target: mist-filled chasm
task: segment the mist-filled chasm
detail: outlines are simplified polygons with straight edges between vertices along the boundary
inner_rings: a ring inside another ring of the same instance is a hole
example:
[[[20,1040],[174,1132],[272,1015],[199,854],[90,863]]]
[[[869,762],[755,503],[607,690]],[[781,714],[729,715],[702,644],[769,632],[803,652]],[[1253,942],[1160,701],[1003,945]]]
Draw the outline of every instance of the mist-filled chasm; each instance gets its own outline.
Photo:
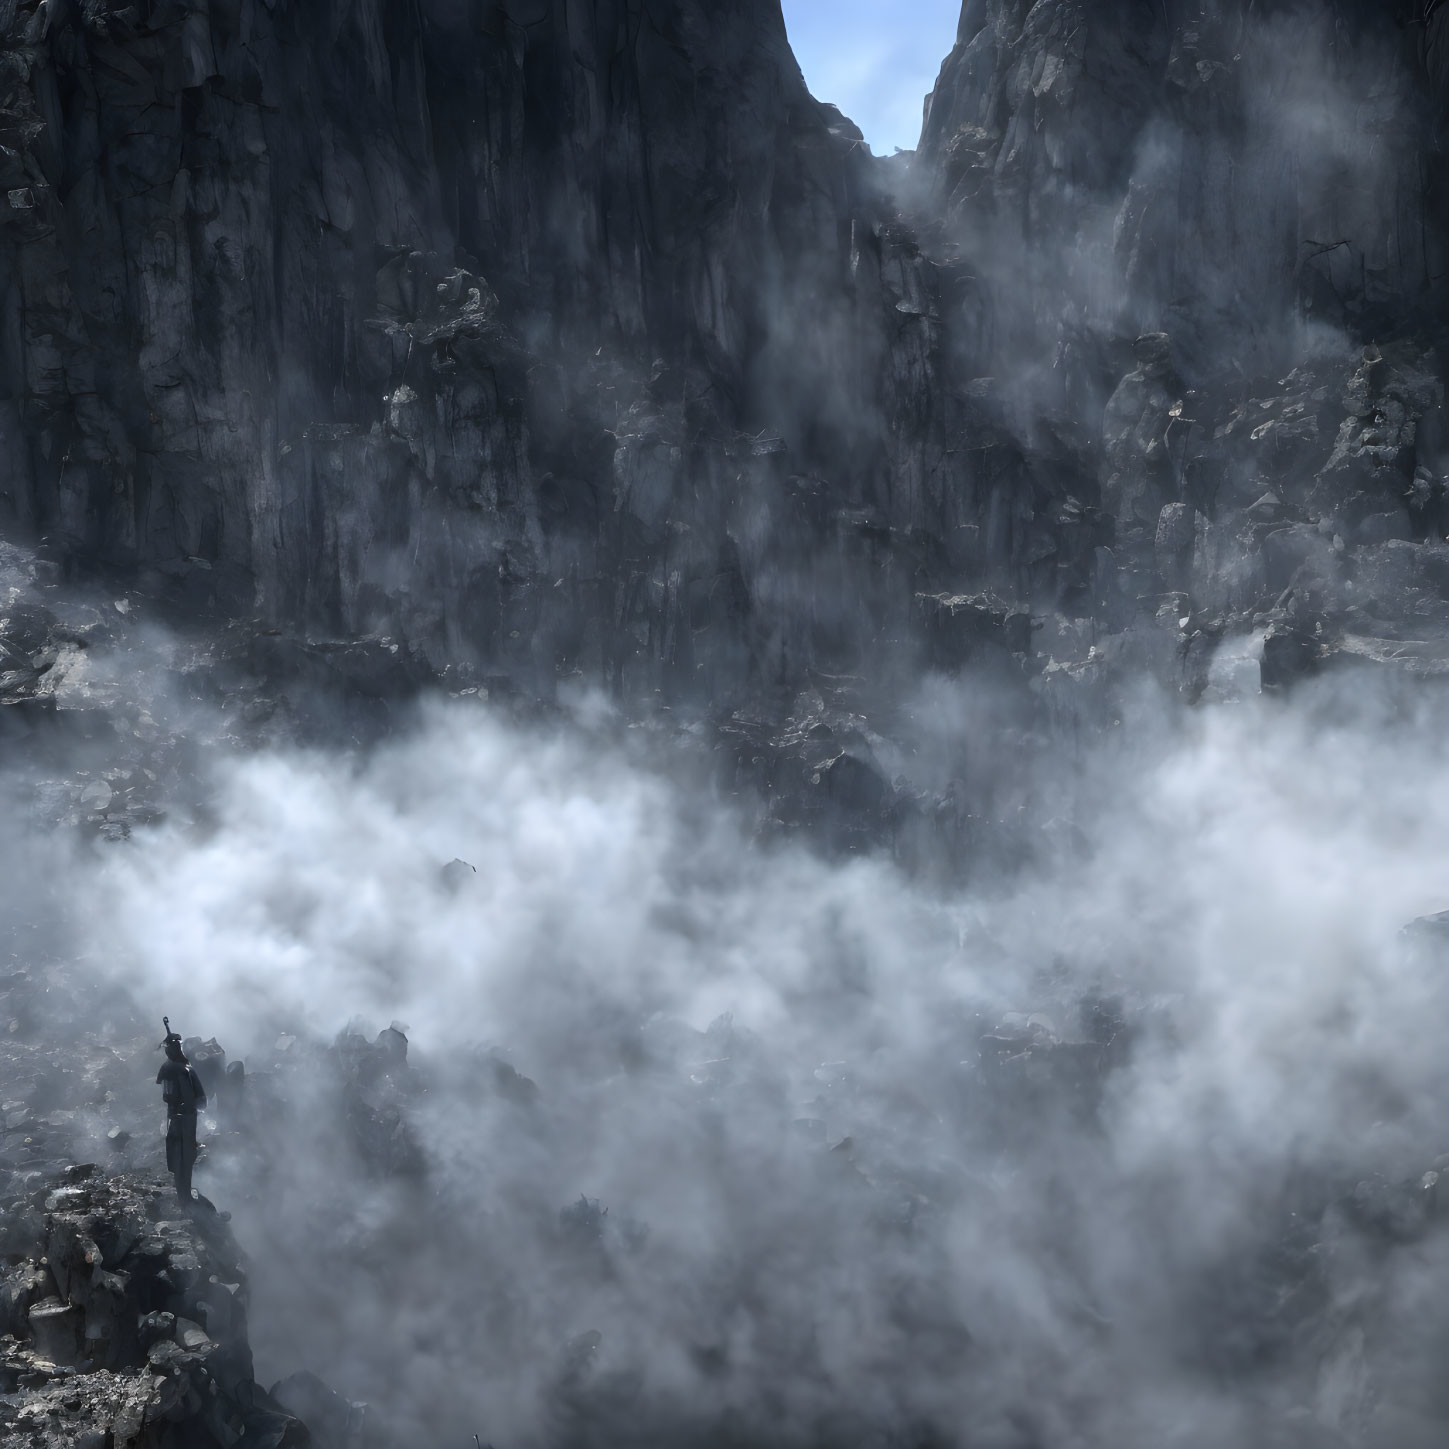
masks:
[[[1442,1449],[1449,1441],[1449,753],[1449,326],[1449,6],[1415,0],[965,0],[912,151],[886,158],[799,73],[776,0],[0,0],[0,1449]]]
[[[1061,850],[988,890],[932,888],[883,857],[831,861],[799,845],[752,842],[738,804],[684,772],[652,766],[596,699],[546,729],[524,728],[477,699],[430,701],[395,739],[365,750],[205,751],[203,809],[114,843],[42,842],[8,827],[9,924],[45,935],[66,967],[11,1027],[11,1043],[70,1039],[62,1063],[105,1049],[139,1079],[157,1057],[141,1013],[156,1006],[247,1062],[246,1094],[221,1094],[198,1184],[233,1213],[248,1258],[258,1378],[304,1366],[418,1442],[559,1442],[882,1443],[946,1432],[966,1444],[1267,1443],[1267,1430],[1363,1419],[1369,1372],[1427,1418],[1438,1413],[1445,1324],[1432,1164],[1444,1143],[1443,955],[1401,926],[1441,903],[1446,868],[1445,765],[1434,718],[1382,699],[1324,689],[1293,702],[1247,699],[1188,711],[1144,690],[1112,740],[1078,760],[1058,811],[1093,804]],[[937,689],[914,704],[941,731],[960,700]]]

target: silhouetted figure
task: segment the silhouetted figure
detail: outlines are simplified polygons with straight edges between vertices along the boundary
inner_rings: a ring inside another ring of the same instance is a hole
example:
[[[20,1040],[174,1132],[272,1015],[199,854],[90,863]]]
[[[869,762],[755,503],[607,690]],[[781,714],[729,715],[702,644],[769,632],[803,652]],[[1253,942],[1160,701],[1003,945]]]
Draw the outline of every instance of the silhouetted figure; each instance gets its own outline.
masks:
[[[178,1198],[189,1205],[193,1200],[191,1179],[197,1153],[197,1112],[206,1106],[207,1096],[200,1079],[184,1054],[180,1035],[170,1030],[168,1018],[162,1018],[167,1032],[162,1044],[167,1056],[157,1075],[157,1083],[162,1086],[167,1110],[166,1152],[168,1170],[173,1174]]]

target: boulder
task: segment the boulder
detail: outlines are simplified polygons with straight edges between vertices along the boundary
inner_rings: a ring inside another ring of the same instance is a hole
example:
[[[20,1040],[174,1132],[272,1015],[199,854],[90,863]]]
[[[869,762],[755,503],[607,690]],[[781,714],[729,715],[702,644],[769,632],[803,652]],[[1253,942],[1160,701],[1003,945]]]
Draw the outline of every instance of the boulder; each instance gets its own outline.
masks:
[[[46,1212],[29,1242],[11,1241],[21,1260],[0,1279],[0,1330],[14,1336],[0,1347],[0,1438],[14,1417],[58,1415],[69,1445],[84,1442],[144,1449],[155,1443],[200,1444],[260,1442],[301,1446],[309,1442],[303,1423],[268,1400],[251,1378],[238,1250],[223,1222],[216,1215],[182,1216],[168,1183],[111,1175],[85,1164],[47,1183]],[[141,1437],[147,1425],[165,1425],[163,1439]],[[20,1221],[14,1200],[2,1202],[7,1221]],[[217,1294],[224,1294],[228,1312],[219,1312]]]

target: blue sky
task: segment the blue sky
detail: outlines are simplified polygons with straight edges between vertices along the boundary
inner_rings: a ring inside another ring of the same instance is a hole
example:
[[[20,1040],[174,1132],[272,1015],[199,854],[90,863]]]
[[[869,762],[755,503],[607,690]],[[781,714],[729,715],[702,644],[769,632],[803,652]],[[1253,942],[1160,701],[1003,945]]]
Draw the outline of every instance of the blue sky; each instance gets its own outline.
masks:
[[[954,42],[962,0],[782,0],[790,41],[812,93],[820,100],[834,103],[857,123],[876,154],[889,155],[896,148],[913,149],[919,139],[922,101],[933,85],[941,63]]]

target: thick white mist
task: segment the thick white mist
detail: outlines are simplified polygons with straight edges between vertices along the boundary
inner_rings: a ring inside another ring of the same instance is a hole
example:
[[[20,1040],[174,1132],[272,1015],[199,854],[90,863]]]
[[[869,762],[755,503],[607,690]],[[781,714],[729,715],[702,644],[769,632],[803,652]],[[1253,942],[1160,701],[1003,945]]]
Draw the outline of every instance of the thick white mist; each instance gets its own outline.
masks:
[[[266,1068],[279,1032],[330,1039],[351,1018],[405,1021],[431,1088],[414,1109],[430,1168],[423,1196],[366,1180],[331,1181],[321,1146],[280,1139],[266,1194],[238,1216],[257,1263],[257,1349],[265,1371],[305,1364],[441,1433],[481,1424],[513,1443],[633,1431],[663,1441],[710,1423],[802,1441],[825,1431],[875,1438],[901,1422],[936,1422],[974,1442],[1080,1444],[1214,1443],[1280,1419],[1336,1431],[1371,1410],[1327,1368],[1356,1319],[1341,1312],[1326,1344],[1295,1350],[1250,1392],[1200,1372],[1225,1329],[1204,1306],[1280,1231],[1295,1181],[1414,1176],[1444,1148],[1443,992],[1434,964],[1407,954],[1396,932],[1449,897],[1449,772],[1433,724],[1340,691],[1293,707],[1257,700],[1180,715],[1148,708],[1082,764],[1085,848],[1043,860],[1008,892],[927,891],[880,858],[831,864],[801,847],[757,848],[730,811],[701,791],[640,768],[595,732],[519,729],[476,705],[436,706],[407,737],[352,759],[299,750],[218,759],[208,830],[161,828],[108,855],[96,886],[94,957],[175,1018]],[[1087,992],[1120,999],[1135,1042],[1095,1109],[1052,1097],[999,1104],[980,1064],[980,1038],[1013,1011],[1072,1041]],[[533,1109],[468,1094],[463,1066],[474,1043],[492,1047],[541,1088]],[[561,1240],[557,1212],[583,1193],[611,1208],[601,1244],[580,1252]],[[1391,1355],[1404,1327],[1379,1284],[1380,1352]],[[478,870],[450,883],[440,868],[457,856]],[[932,690],[933,709],[965,708],[950,688]]]

